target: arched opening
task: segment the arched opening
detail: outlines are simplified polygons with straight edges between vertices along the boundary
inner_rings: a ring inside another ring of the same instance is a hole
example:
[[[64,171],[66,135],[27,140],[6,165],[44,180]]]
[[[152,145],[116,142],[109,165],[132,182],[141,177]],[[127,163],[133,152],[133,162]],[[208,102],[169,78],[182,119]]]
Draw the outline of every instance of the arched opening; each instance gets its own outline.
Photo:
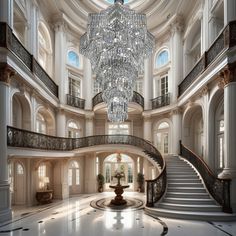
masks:
[[[164,155],[169,153],[170,141],[170,126],[168,122],[164,121],[158,125],[158,126],[156,134],[156,145],[158,150]]]
[[[209,144],[208,163],[212,170],[217,174],[218,174],[223,170],[224,166],[224,97],[223,90],[219,89],[213,96],[210,101],[209,110],[209,118],[208,123],[209,129],[208,142]]]
[[[189,72],[194,66],[201,56],[201,21],[199,20],[197,20],[192,27],[189,32],[184,46],[185,56],[185,66],[184,68],[185,74],[186,76]]]
[[[40,22],[38,28],[38,60],[40,64],[46,71],[51,77],[52,74],[52,47],[50,34],[46,26],[43,22]]]
[[[12,125],[17,128],[31,130],[31,111],[29,103],[25,96],[18,94],[20,93],[16,93],[13,95],[12,102]]]
[[[192,107],[187,110],[184,116],[183,123],[183,127],[184,131],[183,140],[184,144],[200,157],[203,157],[204,151],[203,138],[204,140],[203,125],[203,119],[202,110],[201,106],[197,105]]]
[[[157,54],[155,62],[155,67],[158,68],[159,68],[165,65],[169,62],[169,54],[167,50],[168,49],[165,49],[161,51]]]
[[[55,135],[55,122],[54,118],[51,113],[47,110],[43,109],[45,108],[40,108],[37,113],[36,116],[36,132],[51,135]]]
[[[45,162],[41,162],[37,169],[38,185],[37,187],[39,191],[47,190],[51,189],[52,185],[52,176],[51,163],[47,161]]]
[[[67,55],[67,60],[68,64],[77,68],[80,68],[80,60],[79,56],[75,51],[71,50],[70,50]]]
[[[130,189],[134,190],[134,162],[132,158],[126,154],[117,153],[113,153],[105,158],[104,162],[105,190],[111,190],[108,185],[113,185],[117,183],[117,179],[113,177],[115,176],[117,172],[123,173],[125,177],[121,179],[121,183],[124,184],[128,184]]]
[[[71,138],[78,138],[82,136],[81,133],[81,129],[77,123],[78,122],[73,121],[75,120],[70,120],[68,123],[68,128],[67,126],[68,132],[68,137]]]
[[[10,186],[11,198],[12,205],[25,205],[26,203],[26,175],[24,166],[21,162],[17,161],[11,161],[8,166],[8,173]]]
[[[78,194],[80,191],[80,172],[79,163],[77,161],[73,160],[72,159],[69,163],[68,172],[68,181],[69,191],[69,195]]]

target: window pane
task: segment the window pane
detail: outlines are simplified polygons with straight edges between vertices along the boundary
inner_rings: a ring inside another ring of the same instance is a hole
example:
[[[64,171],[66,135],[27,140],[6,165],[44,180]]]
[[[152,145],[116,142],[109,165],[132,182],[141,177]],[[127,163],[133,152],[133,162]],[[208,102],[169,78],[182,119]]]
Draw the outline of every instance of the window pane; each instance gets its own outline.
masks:
[[[79,173],[79,169],[76,169],[76,185],[79,185],[80,183],[80,179],[79,176],[80,178]]]
[[[80,66],[79,59],[79,58],[78,54],[73,51],[69,51],[68,56],[68,63],[73,66],[78,67]]]
[[[17,164],[17,174],[20,175],[24,174],[23,166],[21,164]]]
[[[72,186],[72,169],[69,169],[68,172],[68,182],[69,186]]]
[[[168,60],[169,62],[168,53],[168,52],[166,50],[162,51],[162,52],[158,54],[156,61],[156,66],[159,67],[164,65],[167,64]]]

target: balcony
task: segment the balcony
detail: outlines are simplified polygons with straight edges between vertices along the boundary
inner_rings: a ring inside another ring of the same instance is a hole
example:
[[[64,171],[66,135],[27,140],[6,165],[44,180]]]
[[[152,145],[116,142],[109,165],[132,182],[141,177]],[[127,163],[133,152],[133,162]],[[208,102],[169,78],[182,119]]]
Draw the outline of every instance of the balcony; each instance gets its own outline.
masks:
[[[67,94],[67,105],[69,105],[77,108],[84,109],[85,105],[85,100],[78,97],[72,96],[74,95]]]
[[[34,76],[31,77],[35,80],[41,80],[46,87],[54,96],[58,97],[58,87],[55,83],[50,77],[47,73],[40,65],[33,56],[28,51],[17,38],[13,33],[12,30],[6,23],[0,22],[0,47],[3,47],[7,49],[20,60],[23,64]]]
[[[143,109],[144,107],[144,99],[142,95],[135,91],[133,91],[133,96],[131,100],[131,102],[132,102],[139,104]],[[104,102],[102,98],[102,92],[101,92],[97,94],[93,97],[92,102],[94,108],[96,105]]]
[[[199,75],[203,73],[210,64],[224,51],[232,47],[236,46],[236,38],[235,34],[236,30],[236,21],[232,21],[226,26],[222,32],[216,39],[208,50],[202,56],[194,67],[190,72],[179,85],[178,89],[178,95],[181,96],[190,86],[198,77]]]
[[[167,94],[157,97],[151,100],[152,104],[152,109],[157,109],[165,106],[170,105],[170,93],[167,93]]]

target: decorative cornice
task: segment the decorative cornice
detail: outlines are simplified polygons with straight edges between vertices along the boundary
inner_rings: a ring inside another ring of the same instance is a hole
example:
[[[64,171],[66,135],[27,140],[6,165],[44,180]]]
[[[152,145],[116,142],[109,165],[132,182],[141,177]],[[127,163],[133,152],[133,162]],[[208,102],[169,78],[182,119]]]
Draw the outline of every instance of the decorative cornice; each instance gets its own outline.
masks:
[[[10,78],[16,74],[15,70],[7,64],[5,63],[0,63],[0,82],[4,82],[8,84],[10,83]]]

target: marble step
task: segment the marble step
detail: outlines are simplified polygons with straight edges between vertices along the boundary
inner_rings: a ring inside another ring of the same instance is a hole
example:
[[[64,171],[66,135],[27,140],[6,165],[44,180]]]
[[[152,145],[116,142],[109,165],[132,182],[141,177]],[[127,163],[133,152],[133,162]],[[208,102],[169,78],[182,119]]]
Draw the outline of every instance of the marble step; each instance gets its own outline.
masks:
[[[195,198],[204,199],[211,199],[208,193],[207,192],[199,193],[180,192],[176,192],[172,191],[173,192],[167,192],[165,196],[165,197],[172,198],[192,198],[197,199]]]
[[[213,199],[209,198],[202,199],[196,198],[176,198],[166,197],[163,202],[164,203],[180,204],[185,205],[204,205],[215,204],[215,201]]]
[[[167,192],[175,192],[190,193],[205,193],[206,191],[204,187],[171,187],[167,186]]]
[[[186,174],[179,175],[167,174],[167,180],[176,179],[199,179],[199,176],[195,174],[189,175],[184,175]]]
[[[202,183],[201,179],[197,178],[187,179],[188,178],[182,179],[168,178],[167,181],[168,185],[170,183]]]
[[[178,183],[180,182],[176,183],[172,183],[174,182],[170,183],[168,181],[167,185],[168,183],[168,188],[184,187],[188,187],[199,188],[203,188],[203,184],[201,183],[192,183],[194,182],[190,183]]]

